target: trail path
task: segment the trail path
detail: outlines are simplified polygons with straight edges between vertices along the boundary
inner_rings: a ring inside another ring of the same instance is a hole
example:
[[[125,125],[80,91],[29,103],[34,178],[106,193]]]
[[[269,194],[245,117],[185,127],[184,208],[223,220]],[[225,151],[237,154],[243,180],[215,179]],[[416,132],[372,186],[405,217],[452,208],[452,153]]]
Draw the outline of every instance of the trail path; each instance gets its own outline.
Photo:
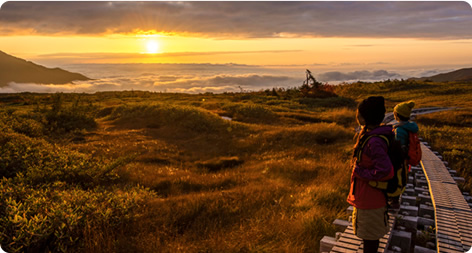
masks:
[[[455,172],[447,167],[447,162],[442,161],[442,157],[438,153],[431,150],[427,143],[423,142],[422,146],[423,156],[420,167],[414,167],[409,178],[409,183],[406,190],[401,199],[402,205],[399,212],[391,212],[389,222],[392,230],[380,240],[379,252],[419,252],[423,253],[438,252],[467,252],[471,250],[472,244],[472,198],[467,194],[463,195],[456,183],[465,180],[455,176]],[[346,221],[337,220],[333,222],[345,230],[337,234],[337,238],[325,236],[320,242],[320,252],[363,252],[362,240],[353,234],[352,225]],[[425,247],[415,245],[415,240],[420,234],[430,236],[430,243],[425,245],[430,247],[434,245],[434,249],[429,249]],[[416,109],[412,113],[417,115],[449,110],[453,108],[435,108]],[[393,114],[389,112],[383,121],[390,124],[394,123]],[[435,227],[435,233],[429,235],[427,227]],[[348,211],[352,210],[352,206]]]

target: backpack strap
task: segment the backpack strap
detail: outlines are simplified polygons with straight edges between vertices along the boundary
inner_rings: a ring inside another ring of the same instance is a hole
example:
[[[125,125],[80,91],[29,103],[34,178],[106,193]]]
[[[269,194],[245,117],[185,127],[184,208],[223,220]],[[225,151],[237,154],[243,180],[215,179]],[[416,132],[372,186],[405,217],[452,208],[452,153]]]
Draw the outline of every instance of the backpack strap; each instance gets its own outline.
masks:
[[[363,150],[368,141],[369,140],[373,137],[379,137],[386,141],[388,147],[390,142],[388,138],[384,135],[378,135],[374,134],[374,135],[367,136],[364,141],[361,142],[360,147],[358,151],[356,156],[357,160],[357,162],[359,162],[361,161],[362,153]]]
[[[389,138],[387,136],[383,135],[369,135],[361,144],[360,149],[356,157],[357,157],[357,162],[359,162],[361,161],[362,153],[363,150],[369,139],[370,139],[373,137],[378,137],[382,139],[386,142],[387,146],[387,150],[388,149],[390,142]],[[386,181],[369,181],[369,185],[373,186],[375,188],[383,190],[387,190],[388,182]]]
[[[387,146],[387,149],[389,149],[390,141],[388,137],[384,135],[379,135],[376,134],[368,136],[364,140],[360,142],[360,146],[356,154],[356,161],[358,164],[361,160],[363,150],[368,141],[373,137],[378,137],[382,139],[386,142]],[[368,183],[375,188],[379,189],[380,190],[384,193],[386,201],[387,201],[387,207],[388,205],[388,196],[386,191],[388,186],[388,182],[376,181],[369,181]]]

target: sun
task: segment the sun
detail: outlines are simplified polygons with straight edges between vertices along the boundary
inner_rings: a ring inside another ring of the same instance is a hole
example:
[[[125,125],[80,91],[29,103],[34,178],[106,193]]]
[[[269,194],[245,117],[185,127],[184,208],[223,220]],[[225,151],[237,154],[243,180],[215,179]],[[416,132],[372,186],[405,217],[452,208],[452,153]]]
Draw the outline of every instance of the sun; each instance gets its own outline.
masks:
[[[146,42],[146,52],[150,54],[154,54],[159,53],[159,43],[156,41],[154,40],[150,40]]]

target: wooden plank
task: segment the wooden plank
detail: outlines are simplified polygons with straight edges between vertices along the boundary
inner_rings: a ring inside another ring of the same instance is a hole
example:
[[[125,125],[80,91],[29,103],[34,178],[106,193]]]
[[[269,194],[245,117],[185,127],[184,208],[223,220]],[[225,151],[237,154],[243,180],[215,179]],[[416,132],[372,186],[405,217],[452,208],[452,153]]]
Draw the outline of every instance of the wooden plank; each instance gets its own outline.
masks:
[[[439,231],[452,231],[457,232],[457,226],[453,225],[449,223],[436,222],[436,230]]]
[[[355,240],[345,237],[343,237],[338,240],[338,241],[340,244],[338,245],[344,244],[348,245],[346,244],[352,245],[356,247],[359,247],[360,244],[362,244],[362,241]],[[338,243],[336,244],[337,246],[338,244]]]
[[[472,233],[465,232],[467,233],[460,232],[461,236],[461,237],[463,240],[464,241],[471,243],[472,243]]]
[[[350,252],[345,249],[337,246],[334,246],[332,250],[330,252],[337,253],[341,253]]]
[[[439,243],[444,243],[456,248],[458,247],[462,247],[462,242],[459,240],[461,239],[457,240],[450,238],[447,239],[439,237],[438,240]]]
[[[435,209],[437,241],[437,246],[440,252],[463,252],[464,248],[463,246],[464,242],[469,242],[472,238],[469,239],[469,234],[472,234],[472,210],[460,191],[457,185],[444,164],[434,153],[422,144],[423,154],[422,166],[429,185],[431,198]]]
[[[362,239],[358,238],[356,235],[352,234],[352,227],[351,229],[347,228],[338,241],[331,251],[336,253],[343,252],[362,252],[363,247],[363,243]],[[384,252],[385,248],[388,244],[388,240],[390,235],[390,230],[384,237],[380,239],[379,250],[379,252]],[[392,229],[395,218],[392,216],[389,221]]]
[[[459,239],[461,238],[460,234],[457,233],[457,231],[451,230],[445,230],[441,229],[441,230],[437,232],[437,237],[449,238],[449,237],[453,238],[457,238]]]
[[[444,234],[445,233],[437,233],[437,239],[438,241],[442,240],[443,242],[451,240],[452,241],[454,241],[461,242],[461,238],[460,235],[453,236]]]
[[[442,247],[439,247],[439,252],[444,253],[459,253],[457,252],[463,253],[462,250],[459,250]]]
[[[343,234],[341,238],[339,239],[343,238],[347,238],[353,240],[362,241],[362,239],[361,239],[355,235],[351,234]]]
[[[339,241],[337,242],[335,247],[339,247],[350,250],[355,251],[357,251],[358,250],[360,245],[356,245],[347,243],[344,243]]]

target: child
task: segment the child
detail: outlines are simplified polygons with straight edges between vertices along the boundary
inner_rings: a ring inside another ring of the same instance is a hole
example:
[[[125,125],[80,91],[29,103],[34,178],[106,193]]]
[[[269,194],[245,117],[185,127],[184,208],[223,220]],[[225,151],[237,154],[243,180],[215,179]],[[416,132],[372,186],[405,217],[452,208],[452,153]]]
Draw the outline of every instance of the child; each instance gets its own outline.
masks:
[[[371,187],[368,182],[371,180],[378,181],[385,181],[393,177],[394,172],[392,163],[388,155],[388,147],[386,142],[379,136],[374,136],[370,138],[361,151],[361,145],[368,136],[375,135],[393,136],[392,126],[388,125],[380,125],[384,118],[386,110],[383,97],[369,97],[361,102],[358,106],[356,118],[362,129],[358,136],[354,151],[352,168],[350,192],[347,201],[354,207],[353,216],[353,224],[354,232],[359,238],[363,239],[364,247],[364,252],[377,252],[379,244],[379,239],[383,237],[388,231],[388,225],[387,202],[385,194],[381,190]],[[358,157],[360,151],[360,158],[358,161]]]
[[[394,131],[396,140],[400,141],[403,153],[407,159],[409,140],[409,132],[417,133],[419,129],[417,124],[415,122],[409,121],[410,119],[411,112],[415,104],[412,100],[408,102],[400,103],[394,107],[394,118],[398,123],[393,126]],[[394,197],[389,199],[390,205],[392,209],[400,209],[399,197]],[[407,165],[406,159],[403,164],[404,168],[408,168],[408,163]]]
[[[399,140],[402,146],[403,151],[407,154],[408,150],[409,134],[408,132],[417,133],[419,130],[418,126],[414,121],[409,121],[410,119],[411,112],[415,104],[412,100],[408,102],[400,103],[394,107],[394,119],[399,122],[393,126],[395,132],[395,136],[396,140]]]

